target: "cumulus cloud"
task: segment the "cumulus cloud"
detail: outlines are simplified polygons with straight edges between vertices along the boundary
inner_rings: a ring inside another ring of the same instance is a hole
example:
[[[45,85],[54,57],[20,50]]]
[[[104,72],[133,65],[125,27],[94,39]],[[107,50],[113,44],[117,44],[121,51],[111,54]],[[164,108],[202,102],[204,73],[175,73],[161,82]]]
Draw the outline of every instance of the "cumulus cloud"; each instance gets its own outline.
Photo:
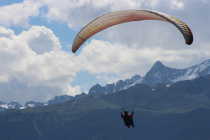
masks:
[[[17,100],[23,102],[29,100],[36,99],[40,101],[44,101],[56,95],[66,94],[73,95],[78,94],[80,90],[79,87],[74,87],[70,85],[79,69],[79,66],[76,67],[75,58],[60,49],[60,44],[58,39],[51,30],[45,27],[35,26],[26,31],[21,33],[18,35],[13,34],[10,29],[8,29],[1,27],[1,33],[3,37],[0,38],[0,68],[1,66],[0,75],[0,92],[5,94],[0,94],[0,98],[8,101],[15,98]],[[10,32],[11,36],[5,36],[9,34]],[[49,48],[43,50],[44,47]],[[45,37],[45,40],[40,39]]]
[[[41,6],[41,4],[35,0],[26,0],[21,3],[17,3],[9,5],[3,6],[0,7],[0,23],[1,25],[10,26],[16,25],[23,26],[27,26],[28,24],[29,18],[32,16],[38,16],[39,14],[39,9]]]
[[[57,1],[49,0],[41,0],[42,4],[48,7],[48,10],[46,14],[48,18],[52,19],[53,20],[61,21],[67,23],[70,27],[74,28],[75,27],[80,27],[95,17],[108,12],[112,11],[130,9],[152,9],[156,10],[165,11],[165,12],[179,9],[183,9],[186,1],[190,1],[188,0],[176,0],[172,1],[164,0],[115,0],[102,0],[98,1],[94,0],[70,0],[72,1],[66,0]]]
[[[172,7],[172,9],[176,9],[179,8],[177,9],[184,8],[184,2],[181,0],[176,0],[172,1],[171,9]]]
[[[119,10],[128,9],[137,9],[145,7],[150,8],[154,7],[158,4],[159,0],[108,0],[102,0],[98,1],[94,0],[70,0],[72,1],[66,0],[62,0],[58,2],[59,1],[42,0],[42,4],[47,6],[48,7],[48,11],[46,15],[49,19],[54,20],[61,21],[66,23],[72,28],[76,28],[80,27],[89,21],[97,16],[98,16],[107,12]]]
[[[43,26],[42,27],[38,26],[33,26],[30,30],[22,32],[18,37],[22,40],[26,41],[29,47],[38,54],[42,54],[48,52],[58,49],[60,49],[61,46],[59,41],[58,39],[51,30]]]
[[[11,38],[15,35],[13,30],[6,28],[0,26],[0,38],[4,38],[3,37],[7,38]]]
[[[200,49],[199,54],[196,49],[189,49],[189,48],[173,50],[163,48],[160,46],[156,46],[145,48],[128,46],[120,44],[115,44],[105,41],[97,40],[93,40],[86,45],[84,47],[79,57],[82,65],[83,69],[85,69],[89,72],[96,75],[97,78],[102,81],[111,82],[121,79],[127,78],[135,74],[139,74],[144,75],[149,69],[154,62],[154,60],[159,60],[168,65],[173,67],[180,68],[184,68],[191,65],[192,63],[199,62],[200,55],[208,59],[210,56],[209,50],[208,48],[204,48]]]

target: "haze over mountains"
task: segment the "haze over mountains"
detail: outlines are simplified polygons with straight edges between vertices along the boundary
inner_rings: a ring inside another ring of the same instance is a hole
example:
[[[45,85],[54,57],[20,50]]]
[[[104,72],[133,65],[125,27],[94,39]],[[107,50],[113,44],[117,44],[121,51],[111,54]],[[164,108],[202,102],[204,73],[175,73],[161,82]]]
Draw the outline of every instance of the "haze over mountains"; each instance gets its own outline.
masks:
[[[133,76],[129,79],[124,80],[120,80],[115,83],[102,86],[99,84],[97,84],[90,88],[88,94],[91,95],[108,94],[117,92],[123,90],[125,90],[135,85],[140,83],[145,84],[150,86],[154,86],[158,84],[165,84],[168,86],[179,81],[187,80],[191,80],[196,78],[210,74],[210,59],[199,64],[183,69],[177,69],[168,67],[163,64],[159,61],[155,62],[154,64],[144,77],[142,77],[139,75],[135,75]],[[17,102],[10,102],[8,103],[0,102],[0,111],[2,111],[6,109],[24,109],[28,107],[34,107],[45,106],[49,104],[57,104],[65,102],[74,98],[75,97],[64,95],[62,96],[57,96],[46,103],[31,101],[26,102],[25,105],[22,105]]]

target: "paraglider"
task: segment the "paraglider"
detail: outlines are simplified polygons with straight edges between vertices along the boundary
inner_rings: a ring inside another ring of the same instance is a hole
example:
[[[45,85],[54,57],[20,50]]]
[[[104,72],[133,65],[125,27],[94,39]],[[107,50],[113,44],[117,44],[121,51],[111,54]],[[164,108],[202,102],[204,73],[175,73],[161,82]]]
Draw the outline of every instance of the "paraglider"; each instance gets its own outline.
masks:
[[[131,128],[131,127],[134,128],[134,121],[133,120],[134,112],[133,110],[130,114],[128,111],[125,111],[121,112],[121,117],[123,120],[126,127]]]
[[[96,18],[89,23],[84,27],[81,30],[76,36],[73,43],[72,48],[72,52],[76,52],[86,40],[98,32],[115,25],[124,23],[129,22],[135,21],[150,20],[158,20],[170,23],[176,26],[177,28],[182,34],[185,40],[186,44],[191,45],[193,41],[193,35],[190,29],[187,24],[180,20],[175,17],[168,15],[164,13],[154,11],[144,10],[125,10],[123,11],[118,11],[105,14]]]

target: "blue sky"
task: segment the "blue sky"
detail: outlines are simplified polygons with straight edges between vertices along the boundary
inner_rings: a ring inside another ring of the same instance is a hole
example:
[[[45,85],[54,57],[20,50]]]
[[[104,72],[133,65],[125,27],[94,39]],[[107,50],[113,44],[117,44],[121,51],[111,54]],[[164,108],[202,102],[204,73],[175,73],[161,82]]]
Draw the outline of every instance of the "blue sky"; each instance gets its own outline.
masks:
[[[210,58],[209,43],[209,39],[210,31],[206,30],[210,23],[210,18],[209,14],[210,4],[207,0],[176,0],[172,1],[164,0],[99,0],[62,0],[58,1],[54,0],[0,0],[0,68],[0,101],[10,101],[15,100],[23,103],[30,100],[45,101],[55,96],[64,94],[73,95],[79,94],[82,92],[87,92],[90,87],[97,83],[103,84],[115,82],[120,79],[125,79],[137,74],[143,76],[150,68],[155,61],[159,60],[170,67],[183,68],[193,65]],[[157,22],[135,22],[116,26],[97,34],[85,43],[80,51],[74,55],[71,51],[71,45],[76,34],[83,26],[96,17],[108,12],[126,9],[150,9],[168,13],[181,19],[187,23],[193,30],[195,41],[191,47],[186,47],[182,36],[173,25]]]
[[[0,6],[10,5],[10,4],[22,2],[24,0],[0,0]]]

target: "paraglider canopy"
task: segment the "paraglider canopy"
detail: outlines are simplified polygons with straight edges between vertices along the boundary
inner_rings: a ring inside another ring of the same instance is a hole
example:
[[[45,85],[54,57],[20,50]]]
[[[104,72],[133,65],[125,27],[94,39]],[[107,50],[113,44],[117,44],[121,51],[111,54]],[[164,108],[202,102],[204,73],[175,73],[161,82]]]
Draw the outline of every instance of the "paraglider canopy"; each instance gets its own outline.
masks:
[[[115,25],[128,22],[146,20],[158,20],[171,23],[172,24],[176,26],[177,28],[182,34],[185,39],[186,44],[191,45],[193,41],[193,35],[190,29],[187,24],[180,20],[172,16],[168,15],[164,13],[154,11],[144,10],[126,10],[122,11],[118,11],[105,14],[93,20],[89,23],[83,28],[81,30],[76,36],[73,43],[72,48],[72,52],[76,52],[86,40],[98,32],[99,32],[114,25]]]

